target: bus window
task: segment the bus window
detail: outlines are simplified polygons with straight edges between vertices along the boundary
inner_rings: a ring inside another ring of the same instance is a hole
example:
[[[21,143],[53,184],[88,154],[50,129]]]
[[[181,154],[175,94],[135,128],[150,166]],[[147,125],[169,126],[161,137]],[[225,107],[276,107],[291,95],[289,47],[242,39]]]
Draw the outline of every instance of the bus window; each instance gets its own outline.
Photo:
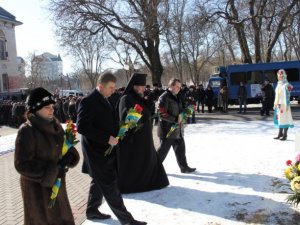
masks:
[[[230,74],[230,84],[233,85],[239,85],[241,81],[246,82],[247,80],[246,81],[247,76],[245,72],[234,72]]]
[[[264,80],[262,73],[263,75],[262,71],[251,71],[247,72],[247,84],[259,84],[263,83],[263,79]]]
[[[285,69],[285,70],[287,74],[287,80],[291,82],[295,81],[299,81],[299,70],[295,68],[291,68],[293,69]]]
[[[270,80],[270,83],[276,83],[277,81],[277,70],[268,70],[264,72],[265,76],[265,78]]]
[[[212,88],[219,87],[220,87],[220,80],[211,80],[210,85]]]
[[[285,70],[287,74],[287,80],[291,82],[295,81],[299,81],[299,70],[296,68],[293,68],[289,69],[285,69]],[[270,71],[265,71],[265,77],[269,79],[271,83],[276,83],[278,81],[277,76],[277,71],[279,70],[268,70]]]

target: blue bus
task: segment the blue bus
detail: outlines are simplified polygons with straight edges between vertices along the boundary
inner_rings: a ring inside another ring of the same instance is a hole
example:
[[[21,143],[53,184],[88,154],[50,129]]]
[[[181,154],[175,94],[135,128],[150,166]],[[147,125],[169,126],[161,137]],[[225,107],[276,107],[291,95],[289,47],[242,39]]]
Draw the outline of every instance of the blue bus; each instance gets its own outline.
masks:
[[[261,86],[265,80],[265,79],[269,79],[274,88],[276,87],[277,79],[277,71],[280,69],[284,69],[286,72],[288,81],[293,85],[293,89],[291,93],[291,99],[296,99],[300,103],[300,61],[285,61],[283,62],[273,62],[267,63],[251,64],[229,65],[225,67],[218,67],[218,72],[215,74],[210,76],[208,83],[213,89],[215,98],[215,102],[217,101],[220,85],[223,84],[228,86],[229,94],[229,104],[237,104],[238,100],[237,98],[237,94],[239,87],[241,81],[244,82],[248,94],[247,98],[249,103],[259,103],[261,99],[262,95],[261,90]]]

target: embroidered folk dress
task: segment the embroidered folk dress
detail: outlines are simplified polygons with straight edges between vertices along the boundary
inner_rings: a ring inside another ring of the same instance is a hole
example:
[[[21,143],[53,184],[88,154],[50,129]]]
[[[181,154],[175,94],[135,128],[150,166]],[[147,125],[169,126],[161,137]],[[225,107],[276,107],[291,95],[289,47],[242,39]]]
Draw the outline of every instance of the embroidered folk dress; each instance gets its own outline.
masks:
[[[274,124],[279,128],[290,128],[294,127],[291,111],[290,100],[290,92],[292,88],[292,86],[285,80],[281,81],[278,81],[278,83],[275,92],[275,99],[274,103],[275,107],[274,114]]]

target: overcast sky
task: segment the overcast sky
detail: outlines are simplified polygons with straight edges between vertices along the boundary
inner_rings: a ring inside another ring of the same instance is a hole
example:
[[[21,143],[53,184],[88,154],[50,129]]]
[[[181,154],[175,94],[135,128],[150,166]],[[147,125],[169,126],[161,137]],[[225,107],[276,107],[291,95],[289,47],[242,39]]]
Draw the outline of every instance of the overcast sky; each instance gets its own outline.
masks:
[[[67,57],[65,52],[61,49],[59,47],[58,43],[55,38],[54,27],[51,22],[49,18],[49,14],[45,8],[48,0],[0,0],[0,6],[16,17],[16,21],[17,20],[23,23],[22,25],[15,27],[16,37],[17,51],[17,55],[25,59],[26,60],[29,54],[35,52],[37,54],[41,54],[45,52],[51,53],[55,55],[60,54],[63,60],[64,73],[72,72],[71,64],[71,60]]]

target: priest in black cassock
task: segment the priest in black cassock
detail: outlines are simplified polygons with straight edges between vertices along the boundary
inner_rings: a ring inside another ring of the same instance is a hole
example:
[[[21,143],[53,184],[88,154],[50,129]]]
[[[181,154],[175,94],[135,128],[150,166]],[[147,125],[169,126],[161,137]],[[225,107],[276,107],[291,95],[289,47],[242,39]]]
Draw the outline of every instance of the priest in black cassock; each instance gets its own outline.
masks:
[[[119,116],[121,121],[125,120],[127,113],[130,108],[134,108],[135,104],[139,104],[143,109],[141,118],[138,123],[141,125],[138,129],[129,130],[123,140],[119,142],[119,148],[117,151],[117,165],[119,180],[119,186],[122,193],[127,193],[142,192],[164,188],[169,185],[169,181],[163,166],[158,156],[154,145],[152,131],[150,104],[151,104],[144,99],[144,94],[146,83],[146,74],[135,73],[132,76],[120,100],[118,110],[119,108]]]

